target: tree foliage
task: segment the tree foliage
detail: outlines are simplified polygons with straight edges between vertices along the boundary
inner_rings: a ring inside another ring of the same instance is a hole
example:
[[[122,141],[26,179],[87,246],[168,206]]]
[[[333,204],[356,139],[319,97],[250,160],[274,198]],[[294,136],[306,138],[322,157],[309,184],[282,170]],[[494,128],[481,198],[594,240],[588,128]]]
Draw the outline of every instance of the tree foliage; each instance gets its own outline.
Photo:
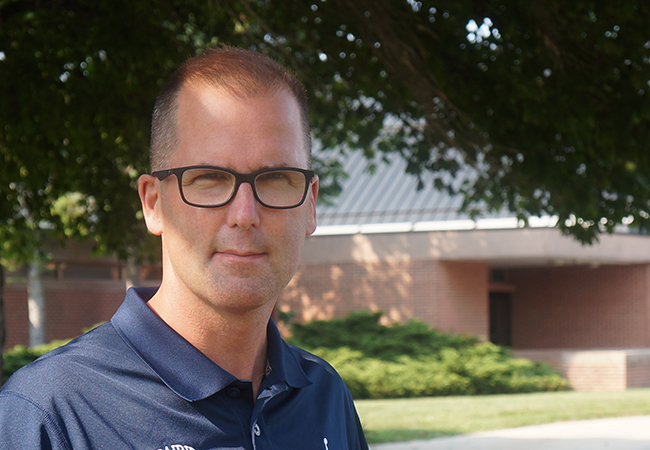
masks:
[[[0,164],[0,231],[3,255],[29,260],[44,235],[61,239],[93,235],[102,251],[115,253],[124,259],[133,252],[148,253],[134,185],[138,175],[146,171],[149,119],[157,89],[184,58],[209,46],[228,44],[264,51],[293,69],[309,89],[314,135],[322,147],[364,152],[368,158],[398,151],[408,162],[409,173],[432,173],[435,186],[464,196],[468,210],[508,208],[524,219],[532,215],[558,215],[560,227],[585,242],[623,222],[647,229],[650,192],[648,139],[650,59],[650,38],[647,34],[650,5],[636,1],[620,4],[583,0],[574,2],[464,1],[443,4],[411,0],[315,0],[311,2],[282,2],[271,0],[111,0],[0,0]],[[336,193],[339,167],[316,161],[326,193]]]
[[[648,228],[650,188],[648,172],[650,161],[649,143],[650,37],[647,32],[650,4],[636,1],[620,3],[589,1],[564,2],[468,1],[455,2],[368,0],[362,1],[329,0],[294,4],[281,8],[266,2],[270,11],[258,15],[270,46],[292,49],[287,58],[307,81],[316,104],[316,134],[329,146],[340,144],[362,148],[369,156],[376,152],[399,151],[408,162],[408,171],[417,174],[432,172],[436,186],[464,196],[467,209],[508,209],[524,219],[532,215],[558,215],[560,228],[587,243],[601,232],[611,232],[618,223],[632,224],[643,232]],[[468,177],[467,164],[473,168]]]
[[[116,252],[125,259],[128,249],[137,250],[145,235],[141,222],[136,216],[139,206],[133,191],[135,180],[147,165],[148,124],[154,97],[162,79],[181,56],[174,53],[175,34],[161,25],[169,16],[159,11],[152,11],[142,2],[123,2],[119,5],[108,2],[74,1],[0,1],[1,30],[0,37],[0,82],[3,92],[0,110],[0,155],[4,169],[0,173],[0,189],[7,202],[3,203],[0,220],[6,232],[4,254],[14,259],[29,260],[45,236],[61,240],[92,235],[98,240],[98,247]],[[155,45],[158,40],[166,46]]]

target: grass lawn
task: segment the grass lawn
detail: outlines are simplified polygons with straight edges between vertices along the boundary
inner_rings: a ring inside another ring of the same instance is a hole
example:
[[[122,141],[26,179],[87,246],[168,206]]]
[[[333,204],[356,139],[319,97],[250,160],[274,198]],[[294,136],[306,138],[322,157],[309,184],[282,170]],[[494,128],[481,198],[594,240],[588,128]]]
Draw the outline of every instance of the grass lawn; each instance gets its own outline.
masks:
[[[469,396],[379,400],[356,400],[356,405],[369,443],[406,441],[514,427],[562,421],[641,415],[650,415],[650,387],[617,392],[590,393],[580,392],[561,392],[483,396]]]

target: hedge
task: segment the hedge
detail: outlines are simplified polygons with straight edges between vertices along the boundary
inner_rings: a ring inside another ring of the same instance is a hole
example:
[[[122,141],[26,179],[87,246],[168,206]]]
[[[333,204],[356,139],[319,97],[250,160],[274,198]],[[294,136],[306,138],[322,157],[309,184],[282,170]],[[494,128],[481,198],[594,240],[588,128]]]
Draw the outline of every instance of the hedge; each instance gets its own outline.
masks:
[[[384,326],[379,323],[382,313],[354,312],[347,318],[290,325],[293,335],[289,342],[312,351],[332,364],[347,384],[354,398],[387,398],[429,396],[516,393],[565,390],[569,388],[568,382],[548,365],[514,357],[509,349],[487,342],[483,342],[472,336],[447,334],[431,329],[424,323],[414,320],[407,323]]]
[[[385,327],[380,324],[382,313],[371,313],[360,311],[351,314],[345,318],[326,321],[314,321],[306,324],[290,323],[292,336],[288,341],[312,352],[326,360],[335,367],[349,388],[354,398],[393,398],[404,397],[514,393],[567,390],[569,383],[548,365],[514,357],[509,349],[487,342],[483,342],[473,336],[442,333],[417,320]],[[4,371],[7,378],[19,368],[68,341],[55,341],[48,344],[31,348],[16,346],[4,355]]]

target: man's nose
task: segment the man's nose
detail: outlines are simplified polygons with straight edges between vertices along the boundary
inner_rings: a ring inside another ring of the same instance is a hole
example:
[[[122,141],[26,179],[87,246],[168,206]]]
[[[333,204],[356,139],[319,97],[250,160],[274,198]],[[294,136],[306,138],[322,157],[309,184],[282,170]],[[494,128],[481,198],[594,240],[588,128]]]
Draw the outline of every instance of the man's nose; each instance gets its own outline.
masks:
[[[247,229],[259,225],[259,209],[261,206],[256,200],[251,183],[244,182],[240,184],[234,197],[226,207],[228,210],[228,225],[232,227],[238,227],[243,229]]]

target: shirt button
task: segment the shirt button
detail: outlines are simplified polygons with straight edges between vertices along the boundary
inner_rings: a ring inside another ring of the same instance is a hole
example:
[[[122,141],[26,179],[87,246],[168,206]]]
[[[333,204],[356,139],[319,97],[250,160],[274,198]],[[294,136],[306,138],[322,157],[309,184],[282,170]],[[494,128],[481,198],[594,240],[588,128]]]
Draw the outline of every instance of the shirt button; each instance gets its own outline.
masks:
[[[254,431],[255,436],[259,437],[261,435],[261,431],[260,428],[257,423],[256,423],[253,428],[253,433]]]
[[[229,398],[233,399],[238,398],[241,394],[241,390],[235,387],[230,387],[232,388],[227,389],[226,394]]]

